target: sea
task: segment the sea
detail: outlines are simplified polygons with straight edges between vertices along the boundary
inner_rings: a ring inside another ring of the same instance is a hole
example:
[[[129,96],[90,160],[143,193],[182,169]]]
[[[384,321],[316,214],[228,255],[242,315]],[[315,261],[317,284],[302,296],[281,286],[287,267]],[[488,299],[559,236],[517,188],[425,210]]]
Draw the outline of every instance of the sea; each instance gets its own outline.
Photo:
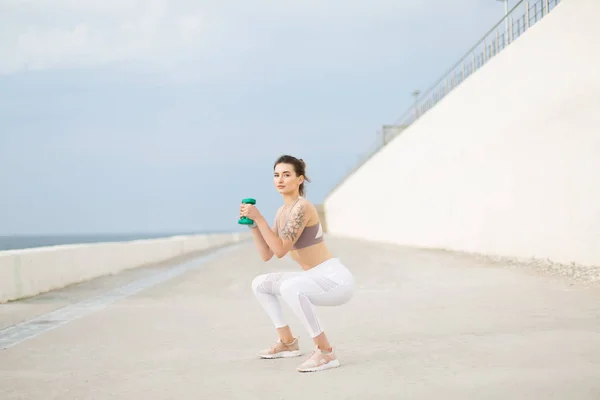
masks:
[[[0,236],[0,251],[60,245],[97,243],[106,242],[119,242],[169,237],[179,235],[192,235],[199,234],[220,233],[218,232],[170,232],[168,233],[136,233],[122,234],[124,233],[86,234],[56,235],[8,235]]]

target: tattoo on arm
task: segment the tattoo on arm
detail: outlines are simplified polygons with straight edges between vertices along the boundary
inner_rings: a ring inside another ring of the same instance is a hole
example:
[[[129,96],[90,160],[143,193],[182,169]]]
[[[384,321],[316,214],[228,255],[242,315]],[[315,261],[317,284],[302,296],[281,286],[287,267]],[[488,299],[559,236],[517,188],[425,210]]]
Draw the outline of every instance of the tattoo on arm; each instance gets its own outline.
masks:
[[[300,204],[292,213],[281,233],[282,239],[294,241],[298,238],[300,231],[304,224],[306,216],[305,208],[303,204]]]

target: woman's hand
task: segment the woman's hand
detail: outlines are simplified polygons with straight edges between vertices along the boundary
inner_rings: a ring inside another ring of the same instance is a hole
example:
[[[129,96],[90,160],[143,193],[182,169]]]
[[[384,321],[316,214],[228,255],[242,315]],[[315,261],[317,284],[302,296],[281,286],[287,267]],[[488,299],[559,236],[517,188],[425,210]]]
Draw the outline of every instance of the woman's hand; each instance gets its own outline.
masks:
[[[260,217],[261,217],[261,214],[257,208],[253,205],[249,204],[241,204],[240,207],[240,216],[245,216],[255,221]]]

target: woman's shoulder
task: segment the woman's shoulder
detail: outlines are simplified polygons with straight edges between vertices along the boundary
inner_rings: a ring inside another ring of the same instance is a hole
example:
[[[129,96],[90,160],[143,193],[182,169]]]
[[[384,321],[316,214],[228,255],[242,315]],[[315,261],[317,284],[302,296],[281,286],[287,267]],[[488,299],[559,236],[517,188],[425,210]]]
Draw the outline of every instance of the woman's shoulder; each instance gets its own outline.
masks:
[[[292,207],[292,211],[298,212],[302,212],[305,214],[308,212],[316,212],[316,208],[311,201],[303,197],[300,197]],[[285,205],[279,208],[277,212],[278,213],[285,208]]]
[[[315,209],[315,208],[312,202],[309,200],[303,197],[301,197],[298,202],[298,205],[306,209]]]
[[[310,220],[315,220],[315,217],[318,221],[318,212],[316,208],[312,202],[307,199],[303,198],[300,199],[299,203],[298,201],[299,205],[303,210],[304,215],[308,216]]]

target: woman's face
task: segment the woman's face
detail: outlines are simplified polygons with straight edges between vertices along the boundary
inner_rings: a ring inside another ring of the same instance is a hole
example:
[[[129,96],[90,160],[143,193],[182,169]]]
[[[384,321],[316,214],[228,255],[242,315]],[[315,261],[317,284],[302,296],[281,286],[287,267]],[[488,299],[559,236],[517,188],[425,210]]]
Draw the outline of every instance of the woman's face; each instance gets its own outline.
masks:
[[[303,181],[303,177],[297,177],[293,166],[294,165],[290,164],[281,163],[276,165],[274,172],[274,184],[277,190],[282,194],[292,194],[298,191],[300,186]]]

